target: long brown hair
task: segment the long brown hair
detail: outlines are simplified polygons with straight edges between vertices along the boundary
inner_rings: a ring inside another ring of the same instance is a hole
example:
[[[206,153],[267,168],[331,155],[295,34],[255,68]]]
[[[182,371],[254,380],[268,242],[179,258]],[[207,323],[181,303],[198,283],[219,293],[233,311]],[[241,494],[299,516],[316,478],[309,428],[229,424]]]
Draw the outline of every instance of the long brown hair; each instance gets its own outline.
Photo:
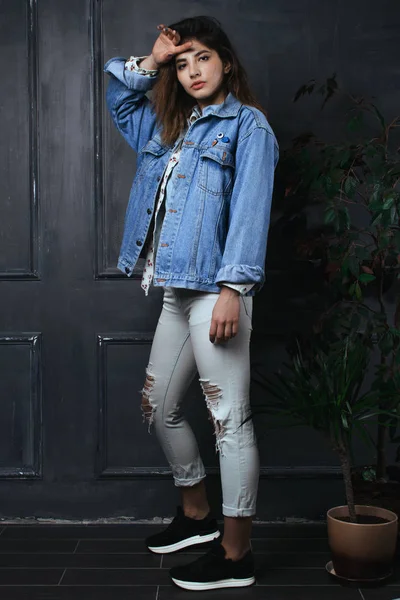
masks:
[[[236,53],[220,24],[215,18],[200,16],[201,17],[188,18],[169,26],[172,29],[177,31],[181,37],[180,44],[190,39],[195,39],[210,49],[215,50],[224,64],[228,61],[232,67],[225,77],[225,85],[227,92],[230,92],[243,104],[255,107],[266,115],[265,111],[257,101],[250,90],[246,73],[240,62]],[[196,102],[194,98],[187,94],[177,78],[175,60],[172,60],[160,67],[159,76],[153,89],[152,100],[158,123],[163,126],[162,139],[165,144],[172,145],[186,126],[188,117]]]

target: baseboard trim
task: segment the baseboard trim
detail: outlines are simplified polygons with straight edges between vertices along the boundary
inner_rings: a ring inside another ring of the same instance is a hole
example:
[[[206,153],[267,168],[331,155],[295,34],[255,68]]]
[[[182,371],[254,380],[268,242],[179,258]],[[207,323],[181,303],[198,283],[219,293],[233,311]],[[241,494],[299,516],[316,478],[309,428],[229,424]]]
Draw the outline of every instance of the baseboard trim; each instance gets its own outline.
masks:
[[[342,477],[341,471],[340,467],[328,466],[279,466],[265,467],[260,468],[260,479],[338,479]],[[100,472],[99,479],[149,478],[154,479],[171,477],[171,470],[167,467],[146,467],[116,468],[110,467]],[[219,469],[216,467],[210,467],[205,469],[208,476],[219,476]]]

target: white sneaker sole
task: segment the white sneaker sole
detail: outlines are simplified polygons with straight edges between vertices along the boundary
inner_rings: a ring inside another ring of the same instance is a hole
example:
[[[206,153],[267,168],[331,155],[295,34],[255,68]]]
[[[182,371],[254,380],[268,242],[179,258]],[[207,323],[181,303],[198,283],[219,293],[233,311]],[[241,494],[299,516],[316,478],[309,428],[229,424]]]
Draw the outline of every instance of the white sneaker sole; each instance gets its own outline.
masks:
[[[154,547],[148,546],[148,549],[152,552],[158,554],[165,554],[175,552],[190,546],[204,543],[212,541],[220,536],[220,531],[216,531],[206,535],[198,535],[190,537],[173,544],[167,546],[159,547]]]
[[[194,591],[201,591],[224,588],[243,587],[249,586],[255,583],[255,576],[249,578],[243,579],[228,579],[212,582],[201,583],[199,582],[188,582],[175,579],[171,578],[174,583],[178,586],[184,589]]]

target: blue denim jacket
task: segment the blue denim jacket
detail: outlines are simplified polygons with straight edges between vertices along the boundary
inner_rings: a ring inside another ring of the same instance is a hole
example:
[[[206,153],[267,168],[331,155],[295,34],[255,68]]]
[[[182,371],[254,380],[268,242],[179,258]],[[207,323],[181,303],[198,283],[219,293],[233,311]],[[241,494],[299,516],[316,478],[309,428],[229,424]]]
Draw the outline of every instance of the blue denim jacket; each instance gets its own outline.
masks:
[[[172,209],[165,213],[155,262],[154,285],[187,288],[211,292],[220,292],[219,283],[255,283],[248,295],[253,295],[265,282],[264,266],[269,225],[274,172],[278,159],[278,145],[274,134],[265,116],[255,108],[243,105],[230,93],[222,104],[204,108],[201,116],[185,132],[179,164],[173,175],[171,202]],[[147,236],[161,178],[172,152],[173,147],[162,143],[161,129],[146,93],[154,86],[155,79],[124,69],[126,58],[113,58],[106,63],[104,70],[111,75],[107,91],[107,105],[117,128],[129,144],[137,153],[137,168],[131,191],[125,219],[125,225],[118,266],[121,271],[131,275]]]

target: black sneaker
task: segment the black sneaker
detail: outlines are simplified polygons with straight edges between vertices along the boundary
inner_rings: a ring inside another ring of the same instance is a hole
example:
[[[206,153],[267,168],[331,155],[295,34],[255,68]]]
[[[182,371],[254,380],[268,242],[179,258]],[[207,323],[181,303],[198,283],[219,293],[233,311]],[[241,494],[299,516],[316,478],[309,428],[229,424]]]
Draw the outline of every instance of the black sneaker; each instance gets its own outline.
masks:
[[[254,568],[254,559],[251,549],[240,561],[234,561],[225,558],[225,551],[222,545],[216,543],[208,553],[187,565],[170,568],[170,575],[174,583],[180,587],[189,590],[209,590],[221,588],[242,587],[250,586],[255,583]]]
[[[146,544],[149,550],[157,554],[172,553],[187,547],[212,541],[220,536],[220,532],[216,520],[207,516],[201,520],[196,520],[185,516],[182,507],[177,506],[177,514],[173,520],[165,530],[146,539]]]

